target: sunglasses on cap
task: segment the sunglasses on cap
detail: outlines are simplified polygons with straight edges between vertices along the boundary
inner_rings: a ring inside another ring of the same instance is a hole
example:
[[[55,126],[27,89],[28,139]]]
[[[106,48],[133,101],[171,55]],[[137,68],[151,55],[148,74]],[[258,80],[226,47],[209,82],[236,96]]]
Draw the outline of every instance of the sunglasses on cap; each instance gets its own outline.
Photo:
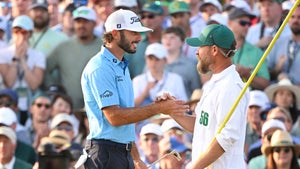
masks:
[[[245,27],[243,26],[251,26],[251,22],[242,20],[239,20],[238,22],[241,26]]]
[[[153,14],[149,14],[151,15],[141,15],[141,19],[146,19],[144,18],[152,19],[156,16]]]
[[[52,106],[50,104],[36,103],[35,104],[38,108],[45,107],[47,109],[48,109]]]
[[[291,147],[274,147],[273,150],[273,152],[280,153],[281,149],[282,150],[286,153],[289,153],[291,149]]]
[[[11,103],[13,102],[9,101],[0,100],[0,106],[9,107],[13,104]]]

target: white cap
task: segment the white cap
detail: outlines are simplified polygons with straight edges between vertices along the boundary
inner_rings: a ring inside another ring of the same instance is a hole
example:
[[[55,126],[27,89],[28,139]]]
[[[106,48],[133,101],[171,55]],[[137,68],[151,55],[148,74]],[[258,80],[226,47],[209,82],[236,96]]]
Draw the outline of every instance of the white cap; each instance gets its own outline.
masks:
[[[15,27],[19,27],[27,31],[32,31],[34,26],[32,19],[26,15],[23,15],[16,17],[13,22],[12,25],[13,29]]]
[[[78,125],[76,125],[77,119],[73,116],[65,113],[61,113],[56,115],[55,115],[52,121],[51,122],[50,128],[52,129],[56,128],[59,124],[63,122],[67,122],[71,124],[73,128],[74,134],[76,137],[78,133]]]
[[[114,0],[114,7],[118,7],[122,6],[131,8],[132,7],[138,6],[137,1],[135,0]]]
[[[268,120],[263,124],[262,129],[262,136],[264,136],[266,132],[270,130],[271,129],[275,128],[280,129],[286,131],[286,129],[284,123],[276,119],[271,119],[269,120]]]
[[[155,123],[149,123],[147,124],[141,128],[140,135],[141,136],[147,134],[154,134],[160,136],[162,136],[163,135],[160,125],[159,125]]]
[[[227,26],[228,22],[227,24],[228,20],[228,18],[222,14],[220,13],[216,13],[212,15],[209,19],[207,23],[209,24],[209,23],[214,21],[220,24]]]
[[[249,13],[253,13],[251,11],[250,5],[244,0],[234,0],[230,2],[230,5],[236,7],[236,8],[240,8],[244,10]]]
[[[13,144],[16,144],[17,138],[15,132],[12,128],[4,126],[1,126],[0,129],[0,135],[3,135],[10,139]]]
[[[6,107],[2,107],[1,109],[0,107],[0,123],[6,125],[6,126],[10,126],[14,123],[17,123],[17,117],[14,111],[10,108]]]
[[[153,43],[149,45],[148,45],[145,52],[145,56],[153,55],[157,58],[159,59],[163,59],[167,57],[167,50],[162,44],[158,43]]]
[[[133,11],[120,9],[121,10],[118,10],[109,15],[105,23],[105,28],[106,32],[109,32],[113,30],[127,30],[137,32],[142,32],[153,31],[152,29],[142,26],[140,19]]]
[[[258,106],[262,109],[260,110],[264,110],[268,107],[269,103],[269,100],[267,94],[265,92],[258,90],[252,90],[254,91],[250,91],[250,98],[248,107],[249,106]]]
[[[74,11],[73,12],[73,18],[74,20],[80,18],[87,19],[85,20],[95,21],[97,20],[96,13],[93,9],[90,8],[85,6],[82,6],[78,8]]]
[[[200,6],[200,11],[202,12],[204,6],[210,4],[211,4],[217,7],[220,13],[221,11],[222,13],[222,7],[221,3],[217,0],[204,0],[204,1]]]
[[[282,4],[282,9],[285,10],[291,10],[294,4],[295,3],[289,0],[283,2],[282,2],[281,6]]]
[[[173,128],[178,128],[182,130],[184,129],[173,119],[166,119],[162,124],[161,128],[163,132],[166,132]]]
[[[0,16],[0,30],[3,30],[5,32],[7,28],[7,21],[5,17],[4,16]]]

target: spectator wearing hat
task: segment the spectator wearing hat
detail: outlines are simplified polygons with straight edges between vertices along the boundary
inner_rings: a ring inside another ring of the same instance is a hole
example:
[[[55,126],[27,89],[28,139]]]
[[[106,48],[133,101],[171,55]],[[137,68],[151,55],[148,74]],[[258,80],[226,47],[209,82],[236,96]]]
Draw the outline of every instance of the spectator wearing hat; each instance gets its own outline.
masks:
[[[248,42],[260,48],[264,51],[268,46],[275,35],[279,29],[279,28],[283,21],[282,14],[283,11],[281,6],[282,0],[258,0],[257,2],[259,10],[260,10],[260,22],[250,27],[247,35],[246,38]],[[290,35],[291,31],[289,25],[286,25],[280,35],[280,36],[277,41],[278,42],[285,37]],[[280,48],[282,48],[281,43]],[[287,50],[286,47],[285,50]]]
[[[50,22],[50,14],[48,11],[48,5],[44,3],[36,3],[32,5],[31,5],[28,13],[30,17],[33,21],[34,22],[34,26],[33,33],[30,39],[30,45],[32,48],[37,50],[41,52],[47,57],[49,56],[53,49],[57,46],[62,42],[68,40],[68,37],[63,33],[55,31],[51,29],[49,24]]]
[[[10,128],[8,127],[1,126],[0,129],[0,158],[0,166],[1,168],[12,169],[21,169],[19,168],[26,169],[31,169],[32,167],[32,165],[22,160],[15,156],[15,153],[17,145],[17,140],[15,132]]]
[[[300,167],[298,160],[298,157],[300,153],[300,145],[293,143],[293,141],[291,135],[286,131],[285,131],[278,130],[273,133],[270,144],[262,147],[262,151],[265,156],[267,156],[267,162],[266,169],[284,168],[288,169],[290,168],[295,169],[299,169]]]
[[[187,95],[189,99],[191,95],[194,90],[198,88],[201,88],[200,76],[198,72],[196,67],[196,63],[194,62],[190,59],[186,59],[186,58],[183,54],[182,48],[184,44],[185,40],[185,36],[186,37],[184,32],[181,28],[177,27],[169,27],[162,31],[162,37],[161,41],[163,45],[167,50],[167,64],[165,65],[165,69],[170,72],[176,73],[182,77]]]
[[[18,106],[20,111],[27,113],[30,100],[32,93],[36,91],[40,86],[43,80],[45,67],[46,67],[45,55],[37,50],[30,47],[29,44],[29,38],[31,37],[34,25],[32,20],[26,15],[22,15],[15,18],[12,25],[12,29],[13,45],[10,46],[0,51],[0,72],[4,80],[4,83],[7,88],[11,88],[17,92],[19,97]]]
[[[166,60],[167,56],[167,50],[162,44],[158,43],[152,43],[147,47],[145,52],[145,56],[147,71],[144,73],[135,77],[133,80],[133,84],[134,98],[135,106],[147,105],[155,101],[156,97],[161,93],[165,92],[169,92],[178,99],[183,100],[187,100],[187,96],[182,78],[178,74],[171,72],[165,70],[165,66],[167,62]]]
[[[233,7],[228,13],[228,26],[234,34],[237,42],[236,46],[237,50],[233,58],[233,62],[236,66],[236,68],[240,75],[243,80],[247,81],[253,71],[259,62],[263,54],[263,52],[257,47],[251,44],[245,39],[249,28],[251,24],[251,20],[256,16],[241,8],[237,8]],[[267,66],[266,62],[264,62],[254,78],[250,85],[252,89],[263,90],[270,84],[270,77]]]
[[[181,156],[176,158],[173,156],[167,156],[160,161],[159,166],[160,164],[160,169],[181,169],[185,168],[187,164],[191,159],[187,158],[186,157],[191,150],[190,148],[189,148],[182,142],[175,137],[167,137],[168,141],[166,142],[161,142],[160,145],[160,155],[162,156],[172,151],[176,151]]]
[[[107,168],[126,168],[130,169],[137,168],[146,168],[146,166],[140,158],[135,142],[135,126],[133,123],[139,122],[160,113],[168,114],[175,113],[183,113],[187,112],[189,106],[185,105],[183,100],[169,100],[161,102],[156,102],[146,106],[134,107],[134,95],[132,87],[132,82],[128,68],[128,61],[124,56],[125,53],[135,53],[137,49],[137,45],[142,39],[140,33],[145,32],[152,31],[152,29],[142,26],[139,17],[133,12],[129,10],[124,10],[120,9],[112,13],[107,19],[105,23],[105,28],[106,32],[103,37],[104,44],[101,48],[100,52],[90,60],[83,71],[81,81],[81,85],[84,96],[85,106],[87,115],[90,125],[90,132],[87,138],[86,150],[89,156],[84,164],[85,168],[98,168],[101,166],[110,166]],[[165,96],[172,97],[169,95],[165,94]]]
[[[276,119],[271,119],[269,120],[268,120],[263,124],[261,133],[261,137],[260,141],[257,142],[250,146],[254,146],[256,144],[261,144],[254,149],[256,150],[252,150],[252,147],[250,147],[247,155],[248,168],[251,169],[265,168],[267,159],[266,158],[262,153],[261,150],[261,146],[264,145],[269,145],[273,134],[276,130],[280,130],[287,131],[283,122]]]
[[[28,129],[30,131],[31,137],[31,142],[32,146],[36,149],[40,143],[41,138],[45,137],[49,134],[50,130],[49,121],[51,117],[51,110],[52,112],[51,105],[51,99],[46,93],[40,92],[34,95],[31,102],[30,109],[31,117],[27,120],[25,125]]]
[[[74,25],[76,37],[68,40],[62,43],[54,49],[50,55],[47,60],[47,62],[46,87],[54,83],[59,83],[63,85],[66,89],[68,94],[72,99],[75,108],[81,108],[84,106],[82,93],[80,83],[81,74],[84,67],[87,63],[91,57],[97,53],[102,42],[101,38],[94,35],[93,31],[96,24],[96,15],[95,11],[87,7],[83,6],[76,9],[73,13]],[[51,73],[55,72],[56,70],[61,77],[53,77]],[[76,65],[76,69],[74,69],[74,65]]]
[[[62,15],[61,18],[60,23],[59,23],[50,28],[53,29],[57,31],[63,32],[65,34],[70,38],[71,36],[72,38],[75,33],[74,30],[73,18],[72,14],[76,7],[73,2],[72,4],[67,5],[64,9],[61,15]]]
[[[205,21],[204,24],[198,27],[191,27],[190,19],[191,15],[190,7],[186,2],[182,1],[174,1],[170,3],[168,7],[168,11],[171,18],[171,22],[172,26],[179,27],[185,32],[186,37],[193,37],[198,36],[202,29],[206,26]],[[196,63],[197,61],[197,57],[195,57],[195,54],[197,49],[196,47],[188,46],[185,42],[182,48],[183,55],[191,59]]]
[[[300,72],[300,67],[298,66],[300,63],[300,52],[299,48],[300,36],[298,32],[300,29],[299,22],[300,24],[300,8],[298,5],[294,11],[287,24],[284,28],[290,28],[290,30],[287,34],[283,32],[280,37],[285,36],[285,38],[279,38],[274,45],[268,56],[267,62],[271,77],[272,82],[277,83],[284,78],[288,78],[291,82],[291,83],[295,85],[300,86],[300,78],[297,72]]]
[[[0,109],[0,126],[4,126],[8,127],[12,129],[16,135],[17,139],[16,144],[16,148],[15,153],[16,157],[17,157],[33,165],[36,160],[36,155],[34,150],[28,142],[30,139],[26,129],[18,124],[17,119],[15,113],[9,108],[3,107],[1,108]]]
[[[11,11],[12,5],[11,0],[1,0],[0,3],[0,16],[3,16],[6,20],[10,17],[11,13]],[[5,31],[7,28],[8,27],[5,27]]]
[[[248,151],[248,147],[252,144],[260,139],[261,135],[261,131],[264,120],[262,119],[261,118],[261,112],[268,108],[269,104],[269,101],[267,96],[263,91],[257,90],[254,90],[250,91],[250,98],[248,107],[247,112],[247,126],[246,130],[245,149],[245,153],[249,152]]]
[[[51,131],[50,136],[53,130],[57,130],[62,131],[67,134],[70,140],[70,147],[69,149],[73,155],[76,155],[73,160],[76,161],[78,160],[79,156],[76,156],[82,153],[82,145],[79,144],[74,141],[75,138],[78,134],[78,121],[75,116],[69,115],[70,114],[61,113],[63,114],[58,114],[55,116],[54,117],[50,125]]]
[[[124,9],[131,10],[136,13],[139,13],[139,9],[138,5],[137,0],[114,0],[114,9],[115,11],[120,9]]]
[[[300,99],[300,87],[293,85],[289,79],[284,78],[277,83],[269,86],[265,89],[265,93],[266,93],[271,103],[284,108],[289,111],[292,118],[292,123],[295,124],[298,120],[299,113]],[[298,126],[298,124],[295,125]]]
[[[185,141],[183,137],[184,131],[182,127],[183,126],[181,126],[173,119],[167,119],[163,121],[161,127],[163,134],[164,132],[165,137],[176,137],[180,142],[184,142]]]
[[[56,95],[61,94],[66,95],[67,93],[66,94],[66,89],[63,85],[56,83],[54,84],[52,84],[47,87],[46,92],[51,98],[51,100],[52,98],[53,100]]]
[[[131,64],[128,65],[131,77],[132,78],[133,78],[145,72],[146,67],[145,66],[145,57],[142,57],[145,55],[145,51],[148,45],[153,43],[157,43],[161,41],[162,25],[165,18],[164,14],[164,10],[162,6],[161,5],[154,2],[149,2],[144,4],[141,10],[140,15],[142,24],[152,29],[153,31],[148,32],[144,33],[144,37],[143,35],[141,42],[138,45],[138,50],[133,54],[126,54],[126,56]]]
[[[144,126],[141,129],[139,136],[139,146],[141,150],[141,158],[147,166],[159,159],[160,153],[159,147],[159,143],[163,136],[163,133],[161,129],[160,125],[153,123],[149,123]],[[153,167],[149,168],[152,169],[159,169],[159,163],[156,163]]]
[[[216,13],[221,13],[223,11],[221,3],[217,0],[204,0],[200,5],[200,11],[202,14],[203,19],[207,22],[212,15]]]

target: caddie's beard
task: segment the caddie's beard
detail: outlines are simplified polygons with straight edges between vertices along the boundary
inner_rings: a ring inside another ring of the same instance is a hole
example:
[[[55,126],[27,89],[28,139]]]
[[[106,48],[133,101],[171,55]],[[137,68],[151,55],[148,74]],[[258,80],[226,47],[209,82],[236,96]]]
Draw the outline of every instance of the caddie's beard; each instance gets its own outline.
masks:
[[[199,60],[197,64],[197,68],[198,72],[203,73],[201,74],[205,74],[209,72],[210,72],[209,65],[210,64],[206,64],[204,61],[200,60]]]
[[[131,50],[132,44],[130,44],[134,42],[129,42],[128,39],[127,40],[123,32],[124,31],[120,31],[120,38],[121,38],[118,44],[119,47],[125,51],[125,52],[130,53],[132,54],[136,52],[136,48],[132,49]],[[138,43],[137,41],[136,43]]]

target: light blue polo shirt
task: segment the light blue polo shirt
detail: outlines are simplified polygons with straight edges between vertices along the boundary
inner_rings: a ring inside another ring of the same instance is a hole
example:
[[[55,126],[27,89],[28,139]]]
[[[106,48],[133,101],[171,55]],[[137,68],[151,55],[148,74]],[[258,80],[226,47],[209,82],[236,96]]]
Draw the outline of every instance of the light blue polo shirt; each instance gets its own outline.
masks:
[[[115,127],[110,124],[102,112],[102,108],[109,106],[118,105],[122,108],[127,108],[134,107],[134,99],[133,92],[132,83],[127,65],[128,65],[128,61],[124,58],[123,61],[118,60],[112,53],[103,46],[102,45],[101,51],[92,58],[91,59],[86,66],[83,71],[81,79],[81,83],[84,99],[86,111],[90,127],[90,132],[87,139],[107,139],[115,142],[122,143],[127,143],[131,142],[135,140],[135,129],[134,124],[124,125]]]

